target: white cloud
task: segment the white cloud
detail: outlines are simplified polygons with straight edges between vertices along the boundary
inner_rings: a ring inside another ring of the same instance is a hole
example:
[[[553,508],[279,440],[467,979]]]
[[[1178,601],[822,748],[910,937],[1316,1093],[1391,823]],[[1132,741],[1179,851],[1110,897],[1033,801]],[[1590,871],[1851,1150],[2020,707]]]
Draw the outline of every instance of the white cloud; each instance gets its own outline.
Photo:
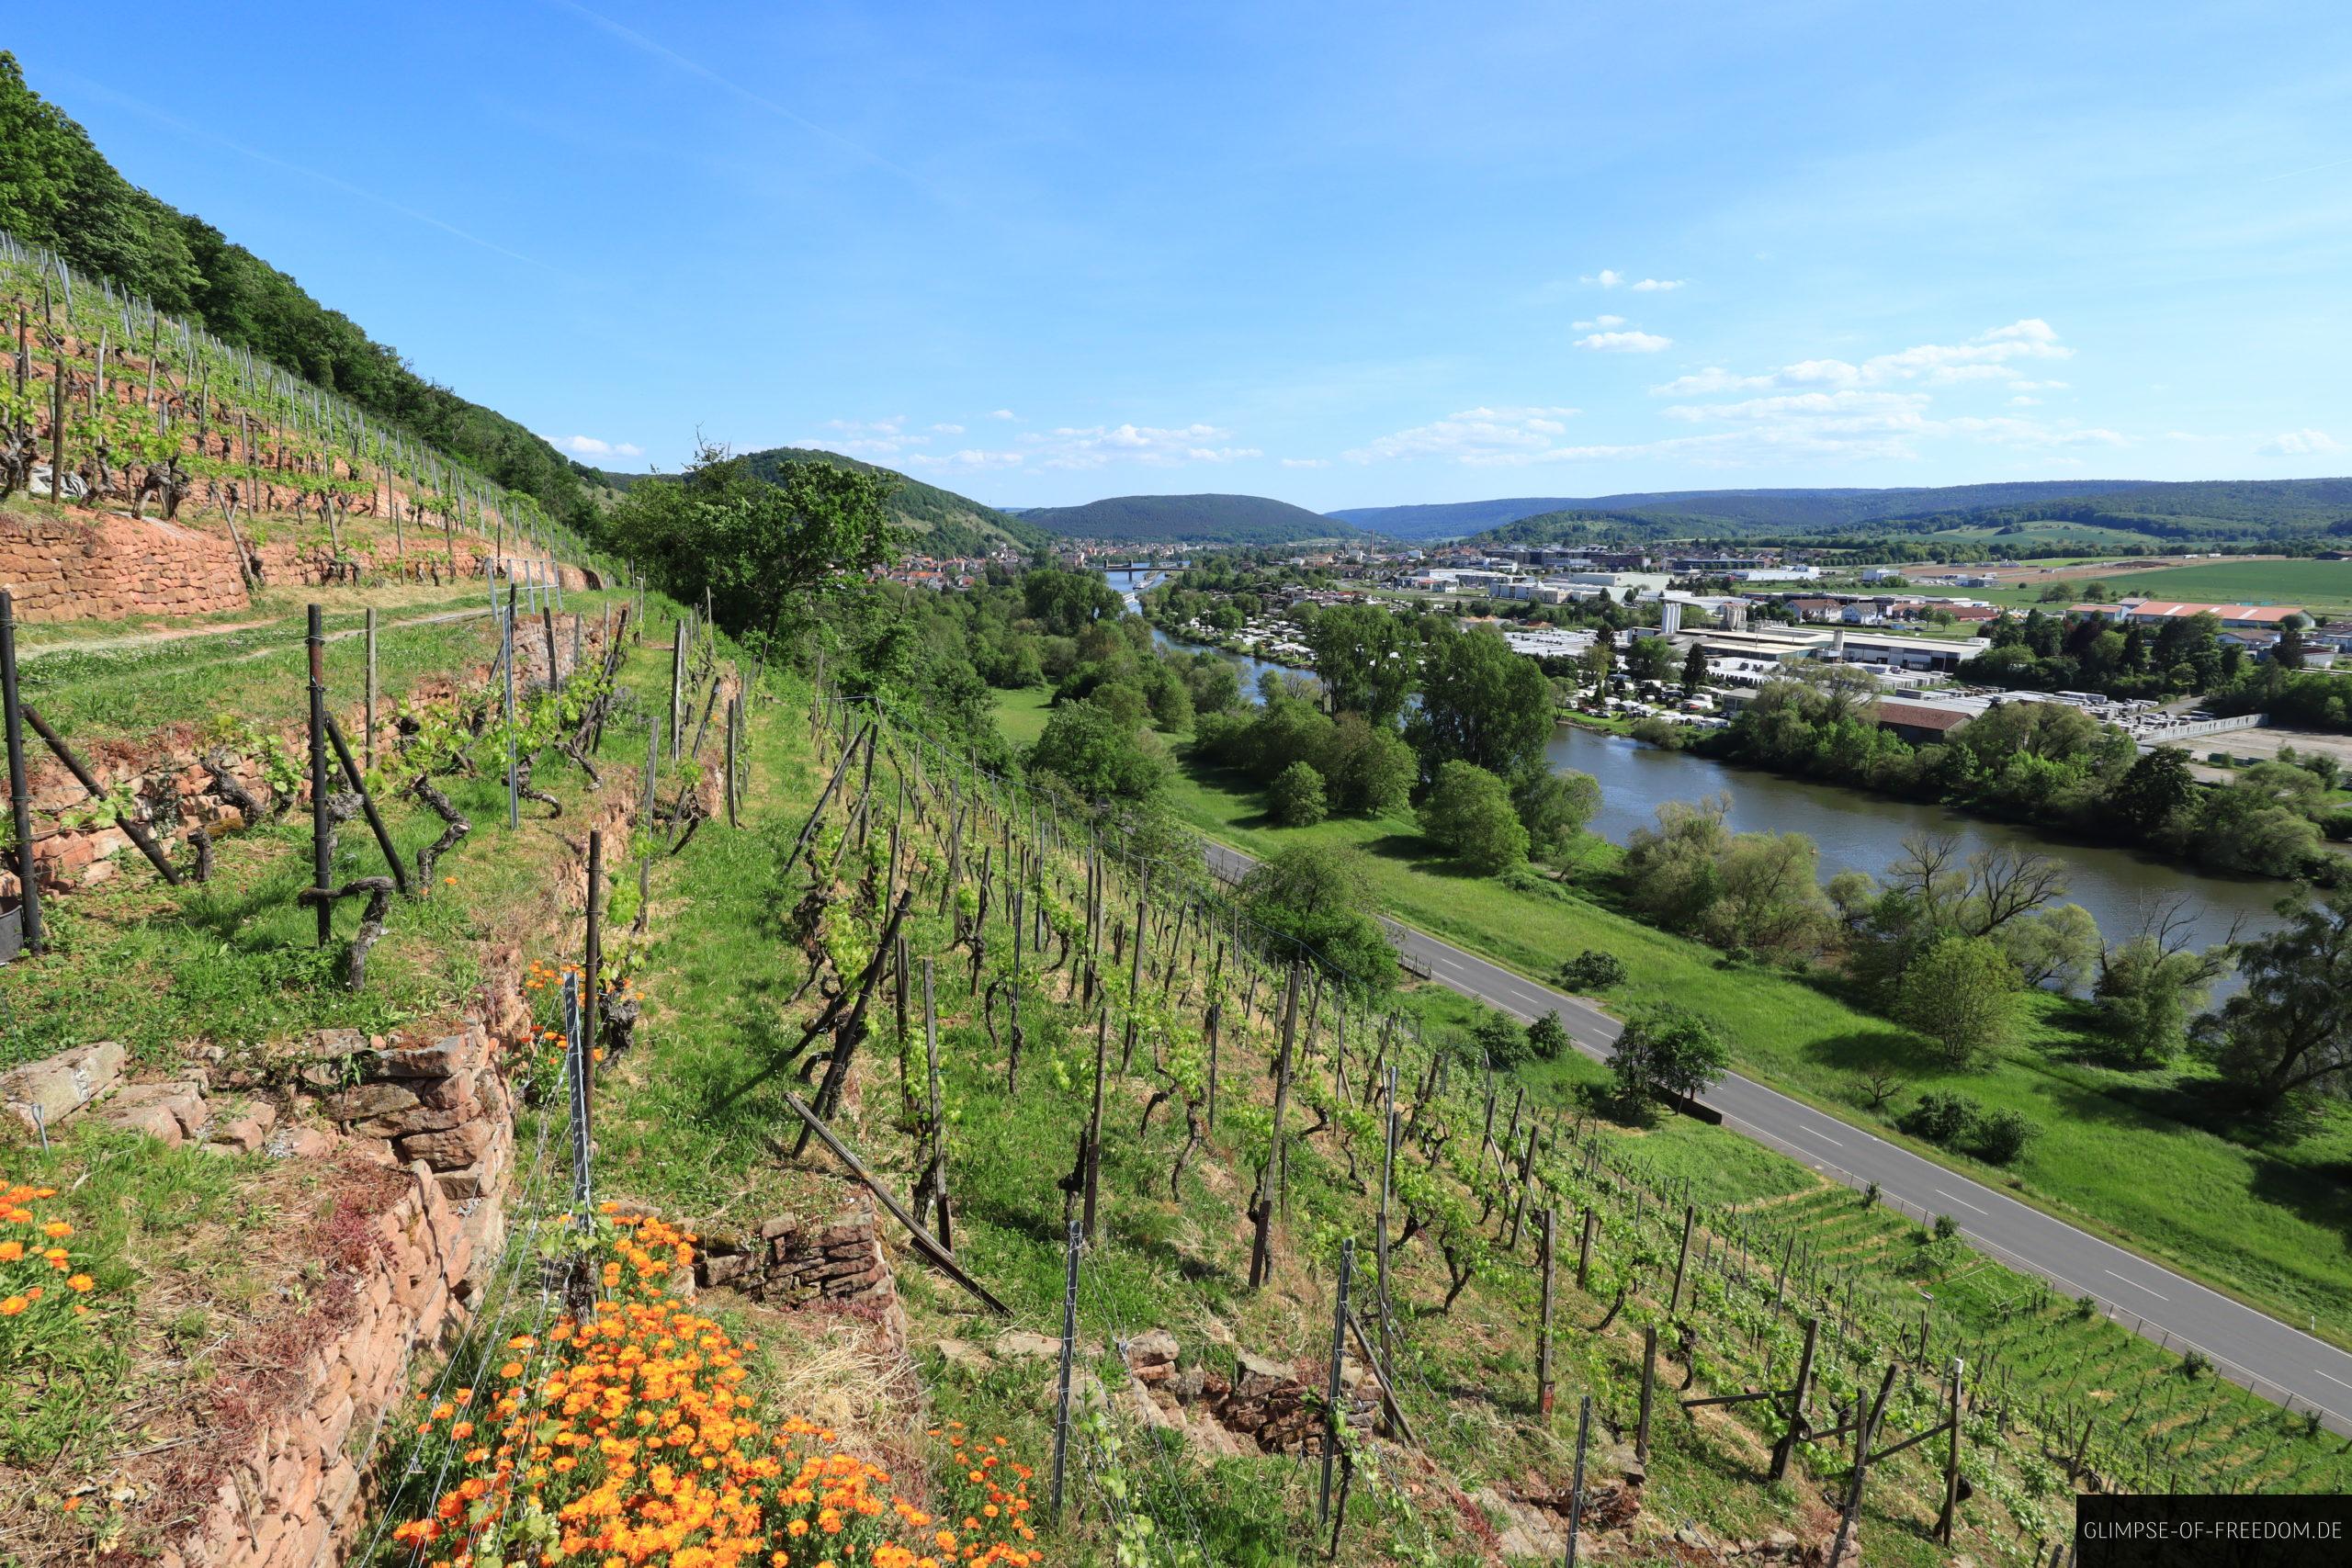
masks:
[[[2018,394],[2011,397],[2008,400],[2009,405],[2015,407],[2028,407],[2040,406],[2043,400],[2024,394]]]
[[[1608,289],[1626,287],[1636,292],[1658,292],[1673,290],[1686,286],[1687,280],[1647,277],[1630,281],[1625,275],[1614,269],[1603,269],[1595,274],[1580,276],[1578,282]]]
[[[2018,392],[2030,392],[2046,389],[2068,389],[2069,382],[2054,379],[2042,379],[2039,380],[2019,378],[2011,380],[2007,383],[2008,389]]]
[[[1183,427],[1161,428],[1126,423],[1116,426],[1059,427],[1048,433],[1024,435],[1043,468],[1094,468],[1114,462],[1129,462],[1154,467],[1171,467],[1189,462],[1223,463],[1263,455],[1261,449],[1226,445],[1233,432],[1198,422]]]
[[[1281,467],[1291,468],[1318,468],[1329,467],[1329,460],[1318,458],[1299,458],[1284,457],[1280,460]]]
[[[1672,339],[1637,330],[1591,333],[1577,340],[1577,346],[1602,352],[1655,353],[1671,346]]]
[[[2344,445],[2321,430],[2306,428],[2281,433],[2257,444],[2256,450],[2260,455],[2295,457],[2329,455],[2344,450]]]
[[[929,427],[933,433],[952,435],[959,435],[965,434],[965,426],[957,423],[934,423]]]
[[[1025,461],[1025,454],[1013,451],[992,451],[981,449],[966,449],[945,454],[915,453],[908,457],[909,466],[935,470],[978,471],[1021,467]]]
[[[1574,329],[1582,332],[1596,329],[1611,329],[1624,325],[1626,318],[1612,314],[1602,314],[1589,320],[1578,321],[1572,323]]]
[[[1003,421],[1012,421],[1016,419],[1017,415],[1012,410],[1001,408],[990,412],[989,418]]]
[[[819,446],[854,456],[875,457],[898,457],[927,445],[933,440],[929,434],[908,432],[905,415],[872,421],[830,420],[821,428],[827,433],[797,444]]]
[[[616,443],[583,434],[548,437],[552,444],[577,456],[598,457],[637,457],[644,455],[644,448],[636,444],[622,442]]]
[[[1440,457],[1474,465],[1525,462],[1554,450],[1577,410],[1565,407],[1480,407],[1454,413],[1442,420],[1395,433],[1343,454],[1351,462],[1363,463],[1395,458]]]
[[[2075,350],[2057,342],[2056,331],[2041,319],[2026,319],[1985,332],[1961,344],[1923,344],[1873,356],[1858,364],[1833,358],[1804,359],[1762,374],[1743,376],[1714,367],[1652,389],[1660,395],[1681,396],[1736,390],[1762,390],[1811,387],[1866,387],[1906,380],[1939,386],[2011,375],[2005,367],[2018,360],[2061,360],[2072,357]]]

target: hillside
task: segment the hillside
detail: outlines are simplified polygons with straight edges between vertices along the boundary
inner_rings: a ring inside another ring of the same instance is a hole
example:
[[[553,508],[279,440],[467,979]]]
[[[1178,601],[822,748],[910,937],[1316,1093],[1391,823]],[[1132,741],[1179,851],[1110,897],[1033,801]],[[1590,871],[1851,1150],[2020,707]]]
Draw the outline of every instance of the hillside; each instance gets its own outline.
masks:
[[[1026,550],[1049,546],[1050,535],[1031,522],[888,468],[820,449],[779,447],[751,454],[748,460],[753,472],[771,478],[781,464],[790,461],[821,461],[862,471],[888,475],[898,481],[890,503],[910,530],[923,536],[917,547],[942,556],[975,556],[1007,543]]]
[[[1022,519],[1061,536],[1135,542],[1253,545],[1280,545],[1355,538],[1359,530],[1303,508],[1266,497],[1220,494],[1120,496],[1077,506],[1024,509]]]
[[[397,423],[470,466],[502,487],[529,493],[555,518],[577,528],[590,513],[581,468],[524,426],[415,373],[396,349],[375,341],[347,317],[313,299],[293,279],[192,214],[184,213],[126,180],[96,147],[81,126],[28,87],[14,54],[0,50],[0,233],[53,251],[74,268],[101,276],[164,313],[189,319],[226,344],[287,367],[314,387],[340,394],[379,421]]]
[[[2029,481],[1897,489],[1787,489],[1630,492],[1587,498],[1527,498],[1430,505],[1344,509],[1329,515],[1355,526],[1401,538],[1436,538],[1511,529],[1515,542],[1537,542],[1543,532],[1513,526],[1567,513],[1580,521],[1600,513],[1638,518],[1672,533],[1716,535],[1833,532],[1870,524],[1895,532],[1990,531],[2050,520],[2156,538],[2241,538],[2323,530],[2352,520],[2352,479],[2165,481],[2116,480]]]

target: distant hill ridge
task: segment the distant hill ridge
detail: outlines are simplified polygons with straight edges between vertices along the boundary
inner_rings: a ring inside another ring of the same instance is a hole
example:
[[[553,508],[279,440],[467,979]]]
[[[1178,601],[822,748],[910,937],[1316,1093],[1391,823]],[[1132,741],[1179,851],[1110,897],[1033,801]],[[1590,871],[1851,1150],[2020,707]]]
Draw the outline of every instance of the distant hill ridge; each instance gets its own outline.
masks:
[[[1109,498],[1081,505],[1024,509],[1018,513],[1022,520],[1062,536],[1131,542],[1217,544],[1265,546],[1320,541],[1353,540],[1361,536],[1358,528],[1287,502],[1253,495],[1194,494],[1191,495],[1143,495]]]
[[[2160,537],[2241,536],[2323,529],[2352,519],[2352,479],[2258,480],[2146,481],[2130,479],[2016,481],[1944,487],[1774,489],[1630,492],[1591,497],[1535,497],[1409,506],[1341,509],[1328,515],[1362,528],[1396,537],[1423,539],[1481,534],[1557,513],[1623,516],[1714,532],[1833,532],[1867,523],[1903,524],[1906,532],[2053,519],[2146,532]]]

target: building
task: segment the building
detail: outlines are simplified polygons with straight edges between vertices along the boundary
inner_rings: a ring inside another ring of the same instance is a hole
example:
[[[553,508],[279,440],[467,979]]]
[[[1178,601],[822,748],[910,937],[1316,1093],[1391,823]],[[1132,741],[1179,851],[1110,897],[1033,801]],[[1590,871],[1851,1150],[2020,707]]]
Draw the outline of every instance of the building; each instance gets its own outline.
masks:
[[[1832,645],[1825,657],[1835,660],[1884,665],[1902,670],[1954,672],[1962,662],[1984,651],[1991,644],[1986,637],[1931,638],[1875,632],[1849,632],[1841,628],[1833,634]]]
[[[2203,615],[2213,615],[2225,629],[2279,633],[2290,616],[2311,620],[2300,605],[2247,605],[2143,600],[2127,602],[2123,607],[2126,618],[2139,625],[2160,625],[2168,620]]]
[[[1879,725],[1915,745],[1942,740],[1951,732],[1977,715],[1958,704],[1902,699],[1882,699],[1873,705],[1872,716]]]

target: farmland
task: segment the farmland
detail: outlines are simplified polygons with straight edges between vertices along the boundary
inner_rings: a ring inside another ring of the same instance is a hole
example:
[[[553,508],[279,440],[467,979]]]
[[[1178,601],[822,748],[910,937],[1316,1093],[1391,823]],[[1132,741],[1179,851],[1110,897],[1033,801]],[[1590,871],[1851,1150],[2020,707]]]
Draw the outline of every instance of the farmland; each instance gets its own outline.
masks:
[[[2081,580],[2104,583],[2117,594],[2192,602],[2229,604],[2296,604],[2324,617],[2352,609],[2352,560],[2276,559],[2241,562],[2216,561],[2148,570],[2116,570]],[[2044,586],[2030,581],[2018,587],[1979,592],[1995,604],[2025,606],[2038,603]]]

